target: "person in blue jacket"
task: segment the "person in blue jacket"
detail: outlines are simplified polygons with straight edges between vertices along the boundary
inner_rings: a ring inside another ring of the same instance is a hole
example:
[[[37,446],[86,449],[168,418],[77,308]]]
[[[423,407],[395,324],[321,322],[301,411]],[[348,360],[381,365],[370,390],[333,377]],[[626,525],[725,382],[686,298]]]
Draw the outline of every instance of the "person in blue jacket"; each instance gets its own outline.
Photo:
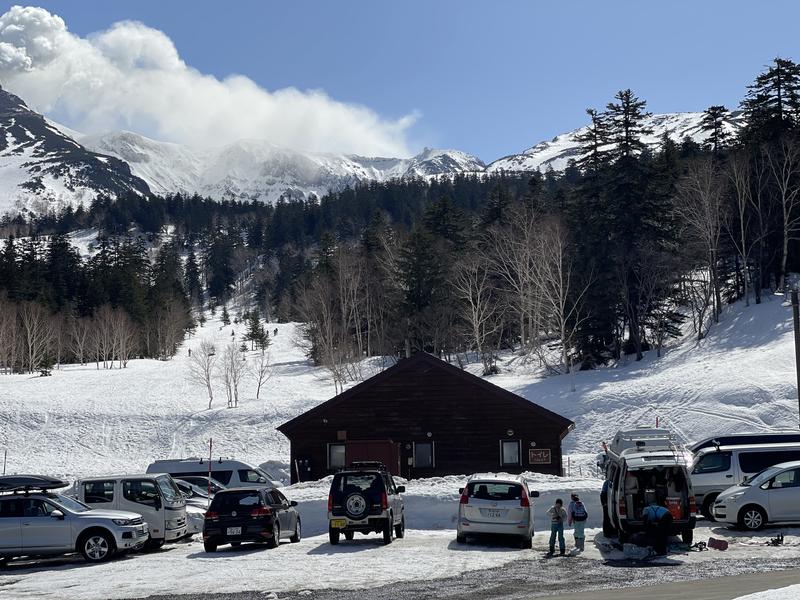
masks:
[[[667,551],[667,544],[673,519],[672,515],[666,507],[660,502],[653,500],[643,511],[642,516],[648,536],[653,540],[653,546],[657,555],[665,555]]]

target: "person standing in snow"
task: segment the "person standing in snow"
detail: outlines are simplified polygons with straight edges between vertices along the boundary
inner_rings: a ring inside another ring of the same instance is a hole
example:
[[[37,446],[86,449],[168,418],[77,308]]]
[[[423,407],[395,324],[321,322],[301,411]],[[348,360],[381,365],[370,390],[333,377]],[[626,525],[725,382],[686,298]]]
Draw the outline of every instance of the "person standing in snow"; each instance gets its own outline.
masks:
[[[548,509],[547,514],[551,520],[551,533],[549,541],[549,551],[548,556],[554,556],[555,548],[556,537],[558,537],[559,548],[561,556],[565,555],[564,522],[568,517],[566,512],[563,507],[563,502],[560,498],[555,501],[553,506]]]
[[[568,518],[568,525],[574,526],[574,531],[575,549],[582,552],[585,548],[585,523],[588,517],[588,514],[584,505],[580,499],[577,493],[572,493],[570,503],[567,510]]]

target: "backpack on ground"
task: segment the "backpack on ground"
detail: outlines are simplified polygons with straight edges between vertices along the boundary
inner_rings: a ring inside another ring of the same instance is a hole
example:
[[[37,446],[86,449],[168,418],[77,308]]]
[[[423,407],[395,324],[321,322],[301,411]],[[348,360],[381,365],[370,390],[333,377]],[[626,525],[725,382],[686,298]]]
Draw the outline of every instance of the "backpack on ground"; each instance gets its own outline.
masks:
[[[588,514],[584,505],[581,501],[575,501],[573,509],[573,521],[584,521],[588,519]]]

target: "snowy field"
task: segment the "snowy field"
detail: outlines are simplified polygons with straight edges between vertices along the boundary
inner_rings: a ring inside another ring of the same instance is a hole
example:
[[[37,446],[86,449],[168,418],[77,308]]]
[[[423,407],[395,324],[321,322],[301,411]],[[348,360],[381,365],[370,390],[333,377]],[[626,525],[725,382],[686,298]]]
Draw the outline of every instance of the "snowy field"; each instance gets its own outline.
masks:
[[[134,360],[123,370],[97,370],[94,365],[65,367],[44,378],[26,375],[0,376],[0,450],[8,448],[7,472],[38,472],[67,477],[140,471],[156,458],[207,455],[209,437],[214,438],[214,455],[234,457],[257,465],[271,460],[286,465],[289,443],[275,427],[335,395],[328,372],[311,366],[296,343],[297,327],[293,324],[269,324],[270,333],[277,328],[270,351],[275,365],[274,374],[256,401],[254,381],[244,382],[239,408],[227,410],[222,389],[216,390],[214,406],[208,411],[204,390],[188,381],[188,348],[197,346],[202,338],[213,340],[219,349],[234,338],[239,343],[245,326],[222,326],[212,319],[188,340],[171,361]],[[660,360],[651,352],[640,362],[630,361],[613,367],[566,376],[543,377],[540,372],[509,357],[501,364],[502,373],[489,379],[575,421],[577,427],[564,439],[565,452],[570,456],[571,476],[586,477],[592,473],[592,457],[620,426],[654,425],[657,417],[688,440],[729,432],[795,428],[798,424],[790,311],[770,295],[764,305],[747,307],[740,303],[727,309],[720,324],[699,344],[689,336],[674,344]],[[373,360],[365,370],[376,372],[381,364]]]

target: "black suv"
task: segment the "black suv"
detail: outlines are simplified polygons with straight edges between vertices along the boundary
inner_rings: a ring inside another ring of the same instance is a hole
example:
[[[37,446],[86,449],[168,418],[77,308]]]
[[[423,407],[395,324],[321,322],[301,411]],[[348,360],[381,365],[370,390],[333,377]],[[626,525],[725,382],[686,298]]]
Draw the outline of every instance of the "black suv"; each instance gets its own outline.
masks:
[[[281,538],[289,537],[290,542],[299,542],[301,535],[301,523],[299,514],[296,510],[297,502],[289,502],[277,489],[267,488],[233,488],[219,491],[214,497],[205,516],[203,531],[204,548],[208,552],[214,552],[219,545],[229,543],[234,546],[246,541],[266,544],[270,549],[279,546]]]
[[[372,462],[355,462],[335,475],[332,482],[328,500],[329,539],[331,544],[338,544],[341,533],[348,540],[352,540],[355,532],[368,533],[382,533],[384,544],[390,544],[395,536],[402,539],[405,533],[404,503],[400,494],[406,491],[404,486],[396,486],[391,475],[382,463]]]

